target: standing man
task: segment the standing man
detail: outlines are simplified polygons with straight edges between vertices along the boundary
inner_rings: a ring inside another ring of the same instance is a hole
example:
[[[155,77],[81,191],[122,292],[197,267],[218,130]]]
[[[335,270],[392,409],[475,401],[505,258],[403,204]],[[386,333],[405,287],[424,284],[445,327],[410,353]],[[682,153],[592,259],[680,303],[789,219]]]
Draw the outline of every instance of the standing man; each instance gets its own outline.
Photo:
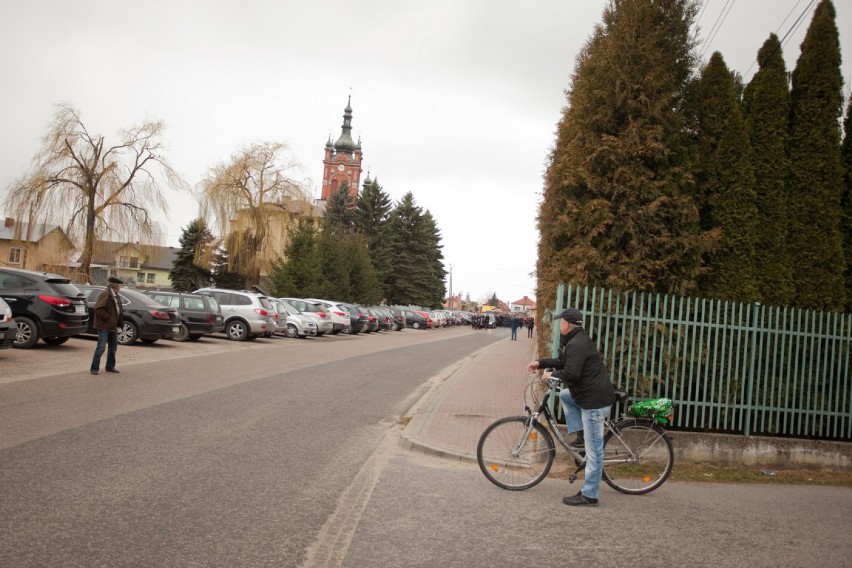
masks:
[[[535,325],[533,316],[528,316],[526,319],[526,327],[528,331],[528,338],[532,338],[533,336],[533,330]]]
[[[105,368],[106,372],[119,373],[116,367],[116,354],[118,342],[117,337],[117,328],[122,316],[123,309],[119,293],[123,281],[115,277],[109,277],[107,287],[100,295],[95,304],[93,318],[93,326],[98,332],[98,339],[90,369],[91,374],[98,375],[101,358],[106,347],[107,350],[107,359]]]
[[[514,314],[510,322],[511,332],[511,340],[517,340],[517,329],[519,325],[519,318]]]
[[[596,346],[583,329],[583,312],[573,308],[568,308],[555,317],[560,320],[560,357],[540,359],[529,364],[527,369],[533,373],[543,366],[557,369],[552,373],[543,372],[542,381],[547,380],[551,375],[568,385],[560,391],[560,400],[563,406],[569,433],[578,432],[577,438],[571,446],[584,448],[586,455],[584,482],[580,492],[573,496],[563,497],[563,503],[573,506],[584,505],[597,506],[599,497],[599,488],[603,467],[604,421],[610,414],[611,407],[615,400],[614,388],[610,380],[602,358]]]

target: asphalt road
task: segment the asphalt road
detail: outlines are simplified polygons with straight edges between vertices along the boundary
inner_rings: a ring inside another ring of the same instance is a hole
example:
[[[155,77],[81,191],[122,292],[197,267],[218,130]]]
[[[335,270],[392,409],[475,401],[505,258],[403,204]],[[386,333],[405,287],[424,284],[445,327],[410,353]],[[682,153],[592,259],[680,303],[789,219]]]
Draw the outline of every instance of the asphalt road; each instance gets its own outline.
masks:
[[[0,352],[0,566],[347,566],[559,566],[592,563],[609,566],[849,566],[852,558],[852,491],[845,488],[681,483],[669,482],[649,496],[624,496],[603,485],[600,508],[565,508],[560,498],[580,488],[553,478],[526,492],[507,492],[488,483],[475,466],[403,450],[398,444],[404,414],[455,362],[507,335],[463,329],[392,333],[374,337],[261,340],[243,345],[212,338],[193,345],[169,343],[119,349],[119,376],[91,376],[85,371],[95,342],[76,339],[59,348]]]

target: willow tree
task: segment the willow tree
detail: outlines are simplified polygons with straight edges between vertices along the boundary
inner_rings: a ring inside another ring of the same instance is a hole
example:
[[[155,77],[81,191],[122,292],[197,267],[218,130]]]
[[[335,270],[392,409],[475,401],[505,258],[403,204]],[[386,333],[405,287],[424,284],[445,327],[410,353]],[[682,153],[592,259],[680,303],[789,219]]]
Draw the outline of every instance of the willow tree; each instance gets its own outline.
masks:
[[[538,298],[552,298],[559,282],[658,292],[683,293],[695,288],[703,246],[688,164],[690,146],[683,112],[685,87],[695,68],[694,39],[690,30],[697,14],[697,4],[690,0],[610,0],[603,14],[603,23],[598,25],[578,57],[545,180],[544,194],[538,217]],[[540,302],[540,314],[547,304]]]
[[[259,142],[244,148],[234,154],[228,162],[222,162],[211,168],[201,184],[200,199],[202,214],[223,237],[223,245],[227,250],[228,270],[246,275],[245,287],[249,288],[259,282],[261,270],[267,261],[276,258],[281,251],[267,250],[269,225],[272,219],[279,217],[282,204],[289,200],[311,201],[306,183],[294,177],[302,172],[302,166],[295,160],[286,144],[271,142]]]
[[[162,190],[161,183],[179,191],[187,185],[164,157],[160,139],[164,124],[159,121],[147,121],[120,132],[116,143],[108,143],[104,136],[91,133],[83,123],[80,113],[70,105],[58,105],[40,151],[35,155],[31,172],[12,183],[7,194],[5,205],[7,214],[27,223],[28,228],[38,223],[56,223],[63,219],[65,232],[80,251],[78,274],[82,281],[91,281],[90,269],[96,240],[102,239],[144,241],[154,244],[159,238],[159,227],[151,217],[154,210],[167,214],[168,208]]]

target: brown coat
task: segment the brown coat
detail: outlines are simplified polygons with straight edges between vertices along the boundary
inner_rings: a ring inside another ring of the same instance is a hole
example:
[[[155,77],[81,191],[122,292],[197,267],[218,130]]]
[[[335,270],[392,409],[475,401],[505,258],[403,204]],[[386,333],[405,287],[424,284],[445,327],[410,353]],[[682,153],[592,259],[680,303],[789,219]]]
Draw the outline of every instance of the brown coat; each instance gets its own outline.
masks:
[[[96,301],[94,309],[94,317],[93,328],[110,331],[116,331],[121,318],[122,312],[120,298],[118,307],[114,298],[115,293],[113,289],[108,287],[101,294]]]

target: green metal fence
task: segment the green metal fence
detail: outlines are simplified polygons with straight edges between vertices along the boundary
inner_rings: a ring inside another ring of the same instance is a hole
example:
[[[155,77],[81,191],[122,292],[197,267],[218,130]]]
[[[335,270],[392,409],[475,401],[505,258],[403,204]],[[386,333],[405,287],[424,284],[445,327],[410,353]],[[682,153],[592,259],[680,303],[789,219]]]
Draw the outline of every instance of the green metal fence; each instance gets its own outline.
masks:
[[[585,315],[585,327],[604,356],[614,384],[636,398],[671,397],[677,407],[673,426],[686,429],[758,435],[783,435],[852,440],[852,315],[646,293],[624,293],[600,288],[559,285],[554,313],[566,307],[580,308]],[[558,326],[553,326],[552,349],[555,355],[558,344]]]

